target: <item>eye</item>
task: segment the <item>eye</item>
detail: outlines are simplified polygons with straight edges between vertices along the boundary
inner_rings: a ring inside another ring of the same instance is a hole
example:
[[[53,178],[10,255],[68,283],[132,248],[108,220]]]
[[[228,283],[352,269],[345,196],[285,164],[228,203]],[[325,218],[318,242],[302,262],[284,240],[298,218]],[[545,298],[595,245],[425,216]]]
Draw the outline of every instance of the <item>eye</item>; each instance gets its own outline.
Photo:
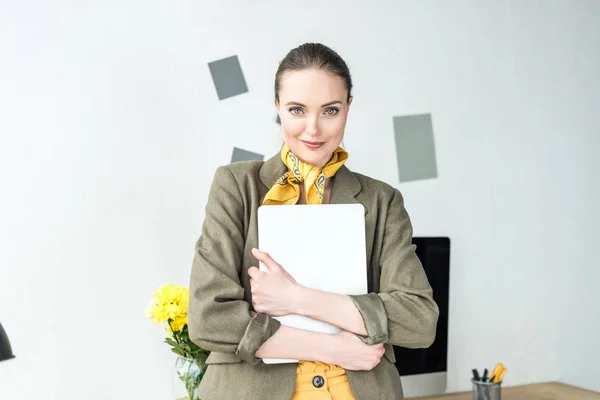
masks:
[[[335,108],[330,108],[326,110],[326,114],[331,116],[336,115],[339,111],[339,109]]]
[[[289,112],[293,115],[299,115],[301,113],[301,109],[297,107],[293,107],[289,109]]]

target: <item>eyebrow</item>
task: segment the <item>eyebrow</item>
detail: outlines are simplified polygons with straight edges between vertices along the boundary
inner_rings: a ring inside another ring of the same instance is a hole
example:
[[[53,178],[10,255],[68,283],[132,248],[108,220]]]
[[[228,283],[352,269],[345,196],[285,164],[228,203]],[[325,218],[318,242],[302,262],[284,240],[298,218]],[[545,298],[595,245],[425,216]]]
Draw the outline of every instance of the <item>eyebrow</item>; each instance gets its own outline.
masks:
[[[334,100],[334,101],[329,102],[322,105],[321,107],[326,107],[335,104],[340,103],[338,104],[343,104],[342,102],[338,100]],[[298,102],[292,101],[287,103],[286,102],[286,106],[293,105],[301,106],[302,107],[307,107],[303,104]]]

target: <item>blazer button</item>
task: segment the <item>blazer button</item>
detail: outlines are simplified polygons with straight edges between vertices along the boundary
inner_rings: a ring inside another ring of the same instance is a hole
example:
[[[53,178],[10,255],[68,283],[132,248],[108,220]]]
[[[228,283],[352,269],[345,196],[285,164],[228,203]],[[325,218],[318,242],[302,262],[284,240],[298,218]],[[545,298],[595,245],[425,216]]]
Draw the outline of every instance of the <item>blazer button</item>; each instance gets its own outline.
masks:
[[[323,387],[324,383],[324,379],[320,376],[318,375],[314,377],[312,381],[314,387],[319,388]]]

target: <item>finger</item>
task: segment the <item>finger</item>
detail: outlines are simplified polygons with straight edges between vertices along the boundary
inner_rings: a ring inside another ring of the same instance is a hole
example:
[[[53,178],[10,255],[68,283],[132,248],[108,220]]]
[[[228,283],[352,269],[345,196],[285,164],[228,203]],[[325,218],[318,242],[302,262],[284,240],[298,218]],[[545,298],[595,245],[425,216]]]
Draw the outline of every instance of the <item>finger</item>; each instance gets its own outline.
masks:
[[[271,256],[267,253],[259,250],[253,247],[252,252],[252,253],[257,260],[260,261],[267,267],[269,271],[273,271],[277,269],[282,268],[281,267],[278,263],[273,260]]]
[[[262,271],[260,271],[260,269],[256,267],[250,267],[247,272],[250,277],[255,280],[261,277],[264,272]]]

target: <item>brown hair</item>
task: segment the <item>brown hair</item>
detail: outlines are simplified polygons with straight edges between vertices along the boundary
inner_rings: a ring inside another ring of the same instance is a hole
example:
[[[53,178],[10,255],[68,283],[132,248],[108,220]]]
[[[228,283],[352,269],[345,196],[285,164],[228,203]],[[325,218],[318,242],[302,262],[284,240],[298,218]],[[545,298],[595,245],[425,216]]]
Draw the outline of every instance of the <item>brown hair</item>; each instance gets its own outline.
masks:
[[[347,100],[351,98],[352,84],[351,74],[348,67],[344,60],[332,49],[320,43],[305,43],[291,50],[280,63],[276,73],[274,90],[277,102],[279,102],[279,93],[281,86],[280,80],[283,74],[288,71],[298,71],[308,69],[319,69],[343,79],[347,90]]]

